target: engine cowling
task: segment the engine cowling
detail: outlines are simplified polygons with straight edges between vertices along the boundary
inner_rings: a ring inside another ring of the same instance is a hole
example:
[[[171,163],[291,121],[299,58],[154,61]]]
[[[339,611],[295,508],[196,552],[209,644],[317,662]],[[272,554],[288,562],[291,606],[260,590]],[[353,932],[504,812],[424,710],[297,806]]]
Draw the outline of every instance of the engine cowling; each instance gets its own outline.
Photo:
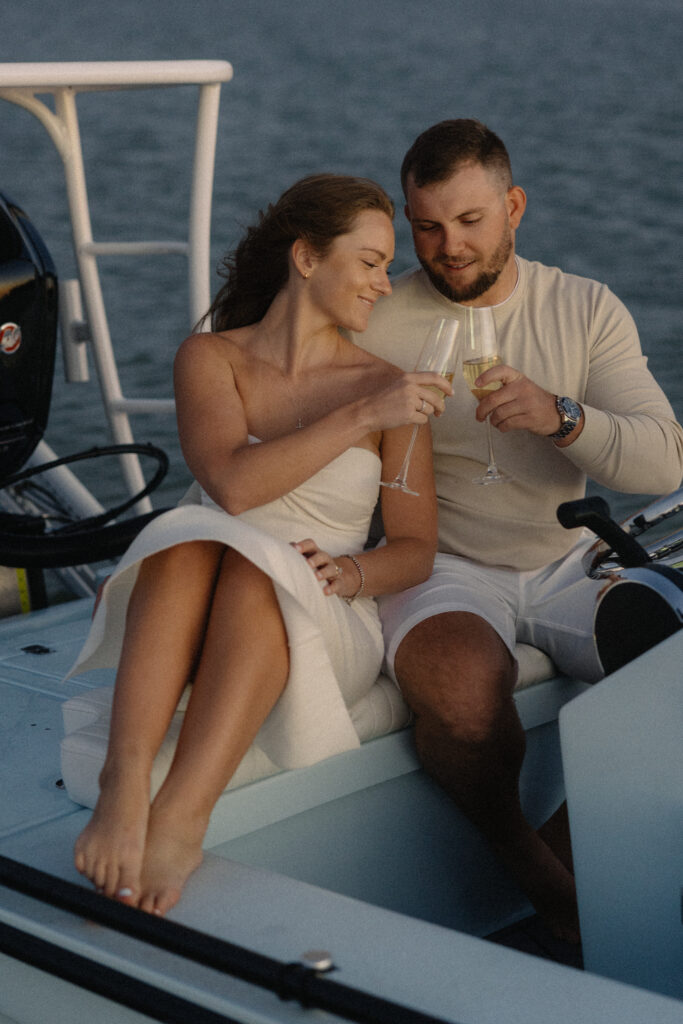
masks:
[[[0,483],[23,466],[42,437],[47,423],[52,391],[57,331],[58,307],[57,275],[50,254],[36,229],[24,211],[0,192]]]

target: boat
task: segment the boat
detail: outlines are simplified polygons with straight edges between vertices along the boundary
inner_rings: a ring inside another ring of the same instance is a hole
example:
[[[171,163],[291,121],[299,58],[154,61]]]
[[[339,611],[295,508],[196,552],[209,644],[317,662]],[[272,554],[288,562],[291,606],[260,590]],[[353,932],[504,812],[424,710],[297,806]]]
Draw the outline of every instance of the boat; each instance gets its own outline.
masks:
[[[65,679],[87,634],[97,587],[108,565],[156,510],[149,493],[164,470],[163,455],[133,437],[129,415],[172,411],[172,400],[123,396],[97,272],[99,255],[187,254],[191,321],[196,322],[209,304],[209,238],[213,158],[220,90],[233,74],[225,61],[0,64],[0,99],[19,105],[43,123],[63,159],[79,277],[63,283],[23,208],[3,196],[0,223],[16,244],[12,274],[0,272],[0,371],[8,382],[16,355],[35,343],[28,372],[32,414],[5,417],[8,389],[1,390],[0,455],[0,670],[2,786],[0,828],[0,1024],[93,1021],[261,1022],[353,1021],[469,1024],[683,1022],[683,845],[680,743],[683,646],[680,531],[645,544],[657,531],[668,530],[682,509],[682,493],[661,500],[620,527],[594,498],[560,511],[568,528],[588,524],[599,536],[586,571],[607,578],[598,624],[612,671],[598,686],[558,675],[543,652],[519,647],[521,678],[515,697],[529,743],[522,778],[522,801],[532,823],[541,824],[567,797],[578,888],[583,963],[571,965],[549,947],[513,948],[505,939],[533,910],[477,833],[422,770],[415,754],[408,714],[395,690],[380,678],[369,702],[354,710],[361,745],[306,769],[275,771],[252,757],[220,798],[207,833],[204,862],[191,878],[182,899],[164,921],[100,896],[84,885],[72,862],[73,843],[89,817],[98,758],[103,757],[112,678],[105,670]],[[76,103],[83,91],[168,88],[183,84],[199,88],[189,241],[101,242],[92,237]],[[121,501],[105,510],[70,468],[84,453],[59,458],[42,439],[48,412],[57,291],[67,374],[76,382],[87,372],[86,350],[99,378],[103,412],[121,468]],[[20,269],[39,315],[35,323],[7,311]],[[50,600],[43,572],[56,572],[61,594]],[[150,453],[158,471],[147,480],[139,459]],[[35,385],[38,360],[47,365],[45,388]],[[617,629],[626,616],[643,629]]]

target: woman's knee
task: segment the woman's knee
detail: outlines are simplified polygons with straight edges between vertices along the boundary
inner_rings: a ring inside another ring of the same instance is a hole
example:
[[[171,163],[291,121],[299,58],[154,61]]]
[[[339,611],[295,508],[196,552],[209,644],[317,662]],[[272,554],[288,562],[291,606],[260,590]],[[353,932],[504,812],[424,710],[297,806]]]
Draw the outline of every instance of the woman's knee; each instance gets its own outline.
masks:
[[[217,582],[217,591],[222,592],[233,606],[238,602],[242,608],[250,608],[259,616],[266,616],[270,607],[279,615],[279,606],[271,578],[248,559],[233,549],[227,549],[222,559]]]
[[[172,546],[145,558],[140,567],[127,613],[128,616],[138,614],[140,601],[146,606],[153,596],[156,603],[167,604],[181,599],[186,607],[204,606],[213,592],[224,549],[223,545],[214,542],[194,541]]]
[[[215,571],[218,567],[225,549],[223,544],[212,541],[199,540],[183,542],[164,549],[149,556],[144,561],[140,571],[150,575],[157,575],[161,573],[192,575],[210,570]]]

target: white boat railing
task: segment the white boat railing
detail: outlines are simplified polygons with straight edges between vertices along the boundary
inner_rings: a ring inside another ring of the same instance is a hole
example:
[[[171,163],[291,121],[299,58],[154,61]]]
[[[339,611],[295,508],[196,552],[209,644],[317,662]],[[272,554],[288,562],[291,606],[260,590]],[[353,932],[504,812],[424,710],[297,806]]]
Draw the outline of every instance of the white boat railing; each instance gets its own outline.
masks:
[[[74,62],[52,63],[0,63],[0,98],[23,108],[36,117],[49,134],[63,162],[76,261],[80,282],[80,291],[65,281],[60,292],[62,337],[66,352],[65,365],[71,380],[87,379],[87,366],[82,357],[85,339],[91,346],[105,413],[114,443],[128,443],[134,441],[129,414],[173,412],[173,399],[129,398],[123,395],[105,308],[97,262],[99,255],[137,256],[141,255],[182,254],[187,256],[190,322],[197,323],[210,304],[210,271],[209,267],[211,212],[217,129],[221,83],[232,80],[232,66],[226,61],[180,60],[174,61]],[[100,241],[93,238],[76,102],[78,92],[165,87],[196,84],[199,91],[187,241]],[[125,487],[132,496],[145,485],[137,455],[120,456]],[[49,450],[41,442],[30,460],[31,465],[50,460]],[[136,511],[143,513],[152,509],[148,497],[136,504]],[[44,94],[53,96],[54,110],[38,97]],[[85,316],[79,311],[81,293]]]

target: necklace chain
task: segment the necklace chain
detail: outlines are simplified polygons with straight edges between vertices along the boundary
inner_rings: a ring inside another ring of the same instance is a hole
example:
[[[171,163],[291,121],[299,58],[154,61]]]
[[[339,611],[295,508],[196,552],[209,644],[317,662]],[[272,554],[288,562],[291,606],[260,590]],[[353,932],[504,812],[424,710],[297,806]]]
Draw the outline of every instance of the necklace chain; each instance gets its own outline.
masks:
[[[297,416],[296,429],[302,429],[305,425],[301,413],[301,403],[297,402],[293,393],[292,387],[287,377],[286,371],[279,366],[272,347],[271,339],[268,337],[269,346],[274,366],[280,373],[291,404]]]
[[[296,429],[301,429],[305,426],[301,413],[301,403],[296,401],[294,396],[292,387],[286,375],[285,371],[280,370],[287,393],[291,404],[297,416]]]

